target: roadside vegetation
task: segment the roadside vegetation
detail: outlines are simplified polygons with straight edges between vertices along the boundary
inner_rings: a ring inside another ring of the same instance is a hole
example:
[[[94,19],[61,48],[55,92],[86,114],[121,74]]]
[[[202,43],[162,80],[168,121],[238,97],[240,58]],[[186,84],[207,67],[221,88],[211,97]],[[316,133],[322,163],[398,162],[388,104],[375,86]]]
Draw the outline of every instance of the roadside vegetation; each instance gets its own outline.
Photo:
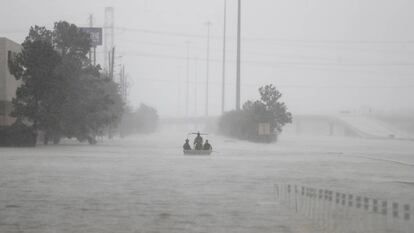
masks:
[[[14,56],[9,63],[10,71],[21,83],[12,102],[14,110],[11,115],[17,118],[17,124],[30,128],[33,133],[44,132],[46,145],[50,140],[57,144],[62,137],[75,138],[81,141],[87,141],[92,144],[96,143],[96,136],[103,135],[108,127],[113,128],[120,122],[124,108],[124,104],[120,95],[118,84],[112,80],[102,71],[100,66],[91,64],[87,56],[91,48],[91,43],[89,35],[81,31],[76,25],[62,21],[55,23],[53,30],[37,26],[31,27],[28,35],[22,45],[22,51]]]
[[[146,134],[155,132],[158,126],[159,117],[156,109],[145,104],[141,104],[139,108],[133,110],[130,108],[126,110],[123,116],[122,122],[120,126],[120,132],[122,138],[129,135],[138,134]]]
[[[224,135],[240,139],[261,142],[272,142],[277,140],[278,135],[280,135],[284,126],[292,122],[292,114],[288,112],[286,104],[280,101],[282,94],[272,85],[267,85],[260,88],[259,87],[260,99],[255,101],[249,101],[245,102],[240,111],[231,111],[226,113],[220,118],[219,125],[220,132]]]

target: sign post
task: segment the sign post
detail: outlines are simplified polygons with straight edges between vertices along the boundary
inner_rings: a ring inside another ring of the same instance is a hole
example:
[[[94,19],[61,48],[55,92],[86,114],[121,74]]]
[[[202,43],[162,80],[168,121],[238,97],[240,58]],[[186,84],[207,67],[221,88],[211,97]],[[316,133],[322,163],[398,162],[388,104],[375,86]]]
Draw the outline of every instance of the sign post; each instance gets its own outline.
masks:
[[[103,38],[102,33],[102,28],[94,27],[81,27],[80,30],[90,35],[91,43],[91,47],[93,48],[93,65],[96,65],[96,47],[102,45]],[[90,54],[90,60],[92,60],[91,57],[92,57]],[[91,62],[92,64],[92,61]]]

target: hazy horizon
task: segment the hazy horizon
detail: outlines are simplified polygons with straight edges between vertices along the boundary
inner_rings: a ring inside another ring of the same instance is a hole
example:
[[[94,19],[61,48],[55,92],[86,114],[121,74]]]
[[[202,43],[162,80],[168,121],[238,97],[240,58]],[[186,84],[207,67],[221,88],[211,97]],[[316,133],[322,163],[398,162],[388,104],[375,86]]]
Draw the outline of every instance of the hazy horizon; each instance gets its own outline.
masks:
[[[258,98],[257,88],[262,85],[272,83],[284,94],[283,98],[292,114],[303,114],[336,113],[343,110],[354,111],[361,110],[414,112],[410,101],[414,96],[414,69],[414,32],[410,27],[413,20],[414,2],[406,0],[391,1],[383,0],[350,1],[306,0],[284,1],[261,0],[257,1],[243,1],[242,28],[243,41],[242,48],[242,101]],[[125,64],[130,84],[129,103],[135,107],[142,103],[154,106],[162,116],[184,116],[186,68],[186,42],[190,40],[190,115],[204,115],[206,64],[206,22],[211,21],[210,103],[209,108],[210,115],[219,115],[221,107],[223,0],[186,0],[164,1],[160,0],[90,1],[0,1],[2,5],[0,9],[0,37],[6,37],[20,43],[24,40],[30,26],[37,25],[52,28],[54,22],[64,20],[80,26],[87,26],[89,14],[94,15],[94,26],[103,26],[105,7],[113,6],[115,10],[115,43],[117,51],[117,65]],[[228,16],[226,110],[234,109],[235,102],[236,1],[228,0]],[[98,50],[98,62],[102,63],[102,46]]]

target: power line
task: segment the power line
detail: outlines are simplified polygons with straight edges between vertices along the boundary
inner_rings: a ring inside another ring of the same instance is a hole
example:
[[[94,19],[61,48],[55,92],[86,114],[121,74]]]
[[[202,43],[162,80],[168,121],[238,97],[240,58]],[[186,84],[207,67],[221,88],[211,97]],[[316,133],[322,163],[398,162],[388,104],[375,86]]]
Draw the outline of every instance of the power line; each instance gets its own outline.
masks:
[[[324,39],[318,39],[320,40],[312,39],[302,39],[282,38],[260,37],[242,37],[242,40],[251,41],[260,41],[269,43],[304,44],[354,44],[358,45],[375,44],[384,44],[395,45],[414,44],[414,40],[346,40]],[[114,28],[118,30],[130,32],[168,36],[177,37],[186,37],[203,39],[205,36],[201,34],[188,33],[157,30],[139,28],[119,27]],[[222,40],[222,36],[211,36],[211,39]]]
[[[414,45],[414,39],[402,40],[369,40],[365,39],[357,40],[350,40],[328,39],[306,39],[284,38],[260,37],[242,37],[242,40],[249,41],[261,41],[261,43],[274,43],[297,44],[338,44],[342,45],[346,44],[361,45],[381,45],[385,44],[392,45]],[[125,27],[120,27],[118,26],[113,28],[116,30],[126,32],[133,32],[138,33],[158,35],[176,37],[196,38],[203,39],[205,38],[205,35],[193,33],[177,32],[171,31],[157,30],[141,28]],[[18,29],[4,28],[0,29],[0,33],[27,33],[29,30]],[[218,40],[222,40],[222,36],[217,36],[211,35],[211,39]],[[236,39],[235,37],[231,39]]]
[[[245,54],[250,57],[253,55],[264,56],[274,57],[285,58],[285,59],[289,57],[301,59],[306,60],[322,60],[328,62],[334,62],[332,63],[338,62],[339,59],[337,57],[331,57],[315,56],[299,54],[288,53],[278,52],[278,53],[260,52],[256,51],[258,50],[244,49],[244,54]],[[135,41],[134,39],[133,43],[136,45],[137,44],[143,44],[152,46],[169,47],[173,48],[184,49],[184,47],[176,44],[166,43],[162,43],[150,41],[141,41],[143,40]],[[222,53],[222,48],[214,48],[210,50]],[[192,49],[199,49],[200,51],[205,49],[205,47],[202,47],[192,46]],[[225,52],[237,53],[236,52],[236,50],[226,49]],[[351,63],[349,62],[344,62],[345,63]],[[375,51],[378,52],[382,52],[380,51]],[[341,59],[343,63],[343,60],[344,59]]]
[[[341,62],[343,63],[325,62],[318,62],[284,61],[274,61],[252,60],[244,60],[241,62],[246,63],[268,65],[273,65],[296,66],[327,66],[350,67],[354,66],[361,67],[378,67],[376,66],[385,67],[409,67],[414,66],[414,63],[402,62],[397,62],[387,63],[383,62],[371,63],[349,63]],[[132,52],[131,51],[127,52],[119,52],[125,55],[131,55],[145,57],[149,57],[171,59],[182,60],[187,59],[186,57],[173,55],[161,54],[150,53]],[[222,62],[221,59],[210,58],[209,61],[212,62]],[[190,60],[207,60],[205,59],[201,59],[197,57],[190,57]],[[227,61],[237,62],[233,60],[229,60]]]
[[[349,66],[347,67],[332,66],[324,67],[306,66],[302,66],[296,65],[294,69],[302,69],[315,71],[322,72],[327,72],[356,73],[360,73],[378,76],[406,77],[410,78],[414,77],[414,74],[404,73],[395,72],[382,70],[380,71],[377,70],[355,69]],[[185,60],[185,57],[166,55],[155,54],[141,53],[130,53],[130,55],[142,57],[147,58],[157,59],[176,60]],[[249,61],[241,61],[247,65],[264,66],[273,68],[278,66],[281,67],[290,67],[288,66],[283,66],[279,64],[270,62],[261,63],[257,62],[250,63]],[[191,57],[190,60],[195,61],[206,61],[197,57]],[[218,59],[210,59],[211,62],[219,63],[222,61]],[[229,62],[235,63],[235,60]]]
[[[276,84],[276,87],[280,88],[299,89],[414,89],[414,85],[395,85],[391,86],[377,85],[342,85],[344,86],[338,85],[299,85],[283,84],[279,84],[281,85]],[[136,80],[141,81],[157,82],[166,83],[174,83],[177,81],[173,80],[148,78],[139,78]],[[258,87],[262,84],[254,83],[243,83],[242,86],[247,87]],[[190,81],[190,84],[205,84],[204,82]],[[221,82],[211,82],[212,85],[219,86],[221,85]],[[226,82],[226,85],[236,85],[236,82]]]
[[[177,32],[165,31],[156,30],[146,29],[135,28],[121,27],[116,27],[115,29],[117,30],[130,32],[134,32],[148,34],[160,35],[167,36],[178,37],[193,38],[197,38],[201,39],[205,38],[205,36],[200,34],[194,34]]]
[[[405,53],[412,52],[407,49],[407,46],[411,46],[408,48],[413,48],[414,40],[331,40],[319,40],[311,39],[307,40],[299,39],[273,38],[247,37],[243,37],[242,41],[250,45],[261,46],[266,46],[266,50],[268,50],[270,45],[284,48],[289,47],[306,49],[329,50],[335,50],[369,53]],[[130,30],[134,32],[138,32],[158,35],[180,37],[194,38],[203,39],[203,35],[186,33],[162,31],[139,29],[123,28],[123,30]],[[211,36],[211,39],[218,40],[222,40],[222,36]],[[405,50],[401,51],[395,51],[395,49],[400,47]],[[381,49],[377,47],[381,45]],[[234,37],[229,39],[235,39]]]

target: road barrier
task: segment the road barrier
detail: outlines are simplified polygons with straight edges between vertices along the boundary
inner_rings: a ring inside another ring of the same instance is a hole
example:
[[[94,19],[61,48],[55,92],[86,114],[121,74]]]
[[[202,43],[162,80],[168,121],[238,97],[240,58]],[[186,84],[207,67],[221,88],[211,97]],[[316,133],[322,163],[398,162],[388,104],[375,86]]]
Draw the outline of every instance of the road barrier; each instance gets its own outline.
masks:
[[[313,221],[320,229],[322,233],[414,233],[414,216],[412,206],[398,201],[392,201],[379,199],[351,193],[339,192],[327,189],[306,186],[294,184],[275,184],[275,195],[279,202],[295,212]]]

